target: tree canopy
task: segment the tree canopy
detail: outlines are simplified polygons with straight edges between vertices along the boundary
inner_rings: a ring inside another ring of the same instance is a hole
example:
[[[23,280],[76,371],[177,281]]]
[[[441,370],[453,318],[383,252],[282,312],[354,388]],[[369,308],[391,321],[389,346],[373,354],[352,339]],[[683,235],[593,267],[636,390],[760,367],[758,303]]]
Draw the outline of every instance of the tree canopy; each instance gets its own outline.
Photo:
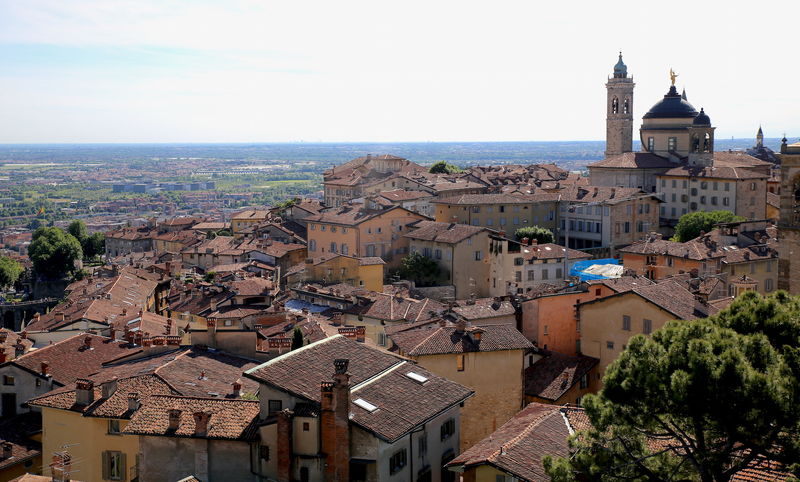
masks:
[[[408,255],[402,259],[401,266],[397,274],[403,279],[414,281],[416,285],[423,286],[429,286],[434,285],[438,282],[441,272],[439,265],[434,260],[416,252]]]
[[[17,261],[5,256],[0,256],[0,287],[4,288],[13,285],[18,279],[23,270],[23,268]]]
[[[554,242],[554,234],[548,229],[537,226],[526,226],[516,230],[514,234],[515,238],[520,241],[524,238],[535,240],[540,244],[550,243]]]
[[[81,243],[82,248],[85,258],[89,259],[102,254],[105,252],[105,234],[98,232],[84,238]]]
[[[432,164],[429,170],[430,173],[439,174],[448,174],[457,173],[462,171],[459,167],[453,164],[449,163],[445,161],[439,161],[433,164]]]
[[[750,463],[762,457],[783,463],[798,475],[800,466],[791,464],[800,459],[800,299],[780,292],[768,297],[750,291],[736,299],[729,308],[712,317],[691,321],[673,321],[650,336],[638,335],[630,339],[627,349],[607,368],[603,390],[597,395],[586,395],[583,405],[593,428],[575,434],[570,440],[571,458],[545,459],[544,464],[549,475],[556,481],[589,480],[682,480],[725,481]]]
[[[698,237],[702,231],[707,232],[711,231],[717,223],[723,223],[745,221],[745,218],[736,215],[729,211],[720,210],[707,212],[699,211],[685,214],[681,216],[675,229],[674,241],[685,242]]]
[[[28,249],[28,253],[36,273],[54,278],[61,277],[73,271],[75,261],[82,258],[82,249],[78,240],[70,234],[57,227],[39,227],[33,234],[31,243]]]
[[[293,333],[292,343],[291,350],[295,349],[300,348],[304,345],[304,337],[302,332],[299,327],[295,327]]]
[[[77,239],[81,244],[88,236],[88,232],[87,228],[85,224],[82,220],[74,220],[68,225],[67,232]]]

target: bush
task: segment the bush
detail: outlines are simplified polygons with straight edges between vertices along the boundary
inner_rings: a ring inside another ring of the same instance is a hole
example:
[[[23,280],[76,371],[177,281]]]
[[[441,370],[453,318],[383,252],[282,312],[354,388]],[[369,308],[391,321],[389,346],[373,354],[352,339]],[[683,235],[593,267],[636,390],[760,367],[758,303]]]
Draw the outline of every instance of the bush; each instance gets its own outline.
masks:
[[[554,242],[554,236],[551,230],[537,226],[528,226],[516,230],[514,234],[517,240],[521,241],[524,238],[535,239],[540,244],[550,243]]]
[[[398,270],[398,275],[403,279],[414,281],[417,286],[435,286],[440,279],[441,269],[435,261],[418,253],[412,253],[402,259],[400,270]]]
[[[673,241],[681,242],[685,242],[700,236],[701,231],[708,232],[714,229],[715,225],[719,223],[737,222],[744,221],[746,219],[729,211],[719,210],[721,211],[701,212],[694,212],[683,215],[679,220],[676,226]]]

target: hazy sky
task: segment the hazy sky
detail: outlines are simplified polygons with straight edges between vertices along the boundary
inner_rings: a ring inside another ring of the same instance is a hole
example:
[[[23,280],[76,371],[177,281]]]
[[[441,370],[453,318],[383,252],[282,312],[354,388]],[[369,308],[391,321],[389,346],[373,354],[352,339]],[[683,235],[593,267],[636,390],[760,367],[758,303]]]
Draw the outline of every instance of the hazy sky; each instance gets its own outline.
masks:
[[[696,108],[705,107],[720,137],[751,137],[761,123],[767,137],[800,136],[800,97],[797,25],[800,20],[800,1],[534,1],[340,1],[0,0],[0,143],[35,142],[183,142],[604,140],[605,84],[620,50],[636,83],[634,105],[635,123],[668,90],[670,66],[679,74],[677,83]]]

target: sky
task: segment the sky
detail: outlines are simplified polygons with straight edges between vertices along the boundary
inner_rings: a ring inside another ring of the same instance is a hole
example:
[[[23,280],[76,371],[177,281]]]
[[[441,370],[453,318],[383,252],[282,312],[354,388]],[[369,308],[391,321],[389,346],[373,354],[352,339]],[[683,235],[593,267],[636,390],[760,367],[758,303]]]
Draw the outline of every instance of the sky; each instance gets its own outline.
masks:
[[[800,136],[800,62],[796,61],[800,1],[613,1],[407,1],[137,0],[0,0],[0,143],[123,142],[380,142],[604,140],[605,134],[605,83],[621,50],[636,85],[634,97],[635,129],[646,111],[668,91],[670,67],[679,74],[676,85],[686,89],[689,102],[709,113],[718,138],[753,137],[760,124],[766,137]]]

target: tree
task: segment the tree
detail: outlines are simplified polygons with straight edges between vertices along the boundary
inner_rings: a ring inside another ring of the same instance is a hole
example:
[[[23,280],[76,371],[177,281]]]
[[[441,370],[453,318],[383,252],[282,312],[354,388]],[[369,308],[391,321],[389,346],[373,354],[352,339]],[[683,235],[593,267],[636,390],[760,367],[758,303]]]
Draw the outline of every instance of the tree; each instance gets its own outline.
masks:
[[[675,233],[673,240],[679,242],[686,242],[699,236],[701,231],[708,232],[712,230],[717,223],[724,223],[745,221],[745,218],[736,215],[729,211],[720,210],[707,212],[699,211],[685,214],[681,216],[675,228]]]
[[[673,321],[649,337],[638,335],[631,339],[626,350],[607,369],[601,394],[585,396],[584,406],[592,428],[575,434],[570,440],[572,458],[544,459],[545,470],[555,481],[623,479],[660,481],[675,480],[725,481],[759,457],[783,463],[799,476],[800,441],[800,299],[780,292],[766,298],[749,291],[736,299],[729,308],[712,317],[691,321]]]
[[[536,226],[528,226],[517,229],[514,234],[517,240],[522,240],[523,238],[534,239],[540,244],[551,243],[555,240],[552,231],[542,227]]]
[[[301,348],[304,344],[304,337],[302,332],[299,327],[295,327],[293,332],[293,336],[292,341],[291,350],[296,350],[294,349]]]
[[[74,220],[68,225],[67,232],[77,239],[82,244],[88,236],[88,232],[87,228],[85,224],[82,220]]]
[[[101,255],[105,252],[105,234],[98,232],[86,237],[81,243],[83,253],[86,259],[90,259],[96,256]]]
[[[447,174],[458,173],[463,171],[458,167],[445,161],[439,161],[430,166],[429,173],[440,174]]]
[[[41,227],[33,233],[31,244],[28,249],[28,253],[36,273],[50,277],[58,278],[74,271],[74,264],[76,260],[82,259],[82,247],[76,238],[57,227]]]
[[[23,268],[17,261],[5,256],[0,256],[0,288],[4,288],[15,284],[23,270]]]
[[[403,279],[414,281],[418,286],[431,286],[436,284],[439,279],[441,271],[440,266],[433,260],[416,252],[410,254],[402,259],[400,268],[397,274]]]

